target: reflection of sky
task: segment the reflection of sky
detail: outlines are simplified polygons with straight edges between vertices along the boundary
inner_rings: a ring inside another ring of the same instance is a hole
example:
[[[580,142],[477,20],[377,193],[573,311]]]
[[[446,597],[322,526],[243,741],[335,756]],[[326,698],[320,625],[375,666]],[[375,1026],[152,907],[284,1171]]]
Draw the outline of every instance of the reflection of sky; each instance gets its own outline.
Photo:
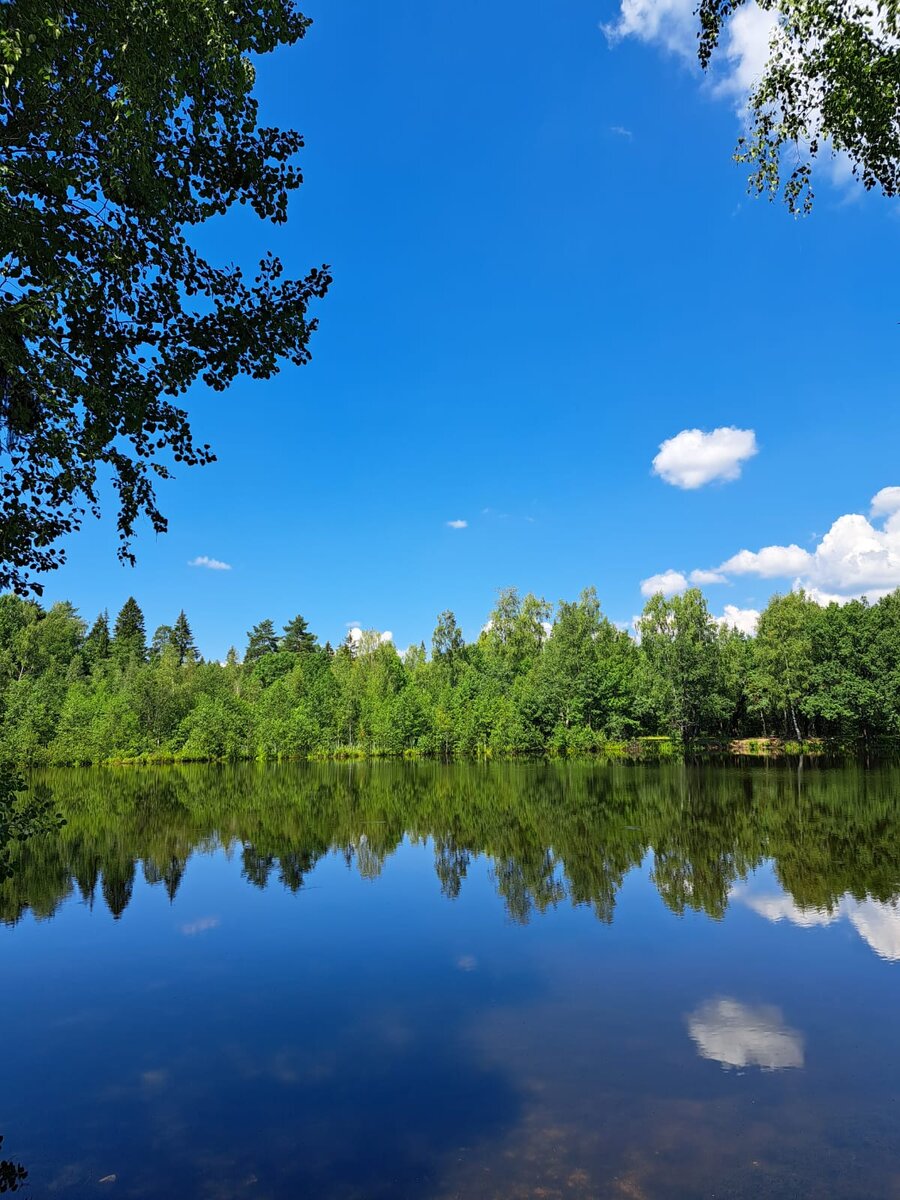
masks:
[[[787,921],[801,927],[826,926],[841,920],[848,920],[864,940],[881,958],[891,961],[900,961],[900,906],[870,898],[860,901],[846,894],[832,909],[799,906],[787,893],[778,890],[778,884],[771,878],[752,877],[732,890],[731,899],[742,903],[758,914],[773,922]]]
[[[785,1024],[781,1010],[773,1006],[752,1006],[724,996],[706,1002],[687,1017],[688,1029],[701,1057],[717,1061],[726,1067],[758,1066],[768,1071],[804,1066],[803,1035]]]

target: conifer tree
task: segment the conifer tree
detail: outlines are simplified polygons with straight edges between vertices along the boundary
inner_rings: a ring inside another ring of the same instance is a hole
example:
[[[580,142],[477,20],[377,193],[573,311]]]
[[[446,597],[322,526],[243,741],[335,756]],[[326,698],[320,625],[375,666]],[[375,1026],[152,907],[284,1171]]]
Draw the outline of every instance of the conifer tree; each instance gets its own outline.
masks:
[[[147,656],[144,616],[134,597],[129,597],[118,614],[115,624],[111,646],[114,657],[120,662],[135,661],[143,662]]]
[[[179,613],[174,626],[171,632],[170,643],[177,650],[179,666],[189,661],[195,661],[197,657],[196,648],[192,632],[183,608]]]
[[[276,652],[278,648],[278,639],[272,619],[265,619],[256,625],[248,633],[248,643],[245,653],[244,660],[246,664],[253,663],[267,654]]]
[[[308,628],[308,622],[298,613],[284,628],[284,635],[282,639],[280,648],[285,651],[297,654],[308,652],[316,648],[316,637]]]
[[[92,664],[108,659],[110,655],[110,646],[111,642],[108,611],[104,610],[98,616],[85,640],[84,649],[87,660]]]

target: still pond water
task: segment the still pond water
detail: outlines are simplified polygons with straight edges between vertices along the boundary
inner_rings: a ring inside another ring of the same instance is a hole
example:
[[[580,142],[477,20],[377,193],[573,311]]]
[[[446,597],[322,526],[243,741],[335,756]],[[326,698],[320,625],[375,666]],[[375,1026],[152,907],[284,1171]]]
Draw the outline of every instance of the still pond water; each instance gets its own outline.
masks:
[[[246,1200],[505,1200],[509,1198],[900,1197],[900,770],[821,766],[712,767],[601,765],[348,765],[63,772],[43,776],[68,824],[25,845],[0,895],[2,1070],[0,1074],[0,1156],[29,1170],[24,1193],[36,1197],[179,1197]]]

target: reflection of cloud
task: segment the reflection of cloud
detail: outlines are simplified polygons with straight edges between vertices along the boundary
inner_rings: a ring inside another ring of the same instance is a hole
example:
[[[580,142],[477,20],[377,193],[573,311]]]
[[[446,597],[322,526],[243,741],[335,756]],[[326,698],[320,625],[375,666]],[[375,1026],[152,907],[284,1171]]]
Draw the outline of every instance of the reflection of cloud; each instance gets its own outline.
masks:
[[[826,926],[838,919],[839,913],[835,910],[830,911],[820,908],[799,906],[788,894],[769,894],[757,895],[736,889],[732,893],[732,898],[740,901],[759,915],[775,923],[785,920],[800,927]]]
[[[846,894],[832,909],[799,906],[787,893],[754,893],[745,887],[732,890],[731,896],[768,920],[775,922],[786,920],[795,925],[806,928],[828,925],[845,918],[878,956],[891,961],[900,961],[900,908],[894,903],[883,902],[870,898],[860,901]]]
[[[477,959],[471,955],[462,955],[457,960],[457,967],[460,971],[467,972],[474,971],[477,967]]]
[[[166,1084],[168,1072],[164,1069],[160,1068],[146,1071],[141,1074],[141,1081],[144,1086],[151,1089],[158,1089]]]
[[[180,927],[181,933],[188,937],[202,933],[219,926],[221,919],[217,916],[206,916],[184,924]]]
[[[718,1061],[725,1067],[743,1067],[755,1065],[767,1070],[776,1070],[804,1066],[803,1035],[785,1025],[780,1009],[772,1006],[749,1006],[730,998],[723,997],[703,1004],[688,1017],[688,1029],[701,1057]]]
[[[900,961],[900,909],[895,905],[869,899],[858,901],[845,898],[841,906],[842,914],[846,915],[857,931],[875,952],[881,957],[890,961]]]

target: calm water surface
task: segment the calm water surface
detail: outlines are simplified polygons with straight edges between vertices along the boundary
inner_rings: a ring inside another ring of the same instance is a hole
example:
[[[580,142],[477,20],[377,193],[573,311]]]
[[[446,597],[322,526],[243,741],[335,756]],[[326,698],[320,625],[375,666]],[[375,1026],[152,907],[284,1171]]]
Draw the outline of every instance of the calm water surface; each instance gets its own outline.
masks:
[[[529,766],[353,765],[66,772],[44,776],[68,824],[22,848],[14,877],[0,888],[3,1060],[0,1075],[0,1157],[24,1164],[30,1196],[356,1200],[481,1198],[900,1197],[900,770],[886,768]]]

